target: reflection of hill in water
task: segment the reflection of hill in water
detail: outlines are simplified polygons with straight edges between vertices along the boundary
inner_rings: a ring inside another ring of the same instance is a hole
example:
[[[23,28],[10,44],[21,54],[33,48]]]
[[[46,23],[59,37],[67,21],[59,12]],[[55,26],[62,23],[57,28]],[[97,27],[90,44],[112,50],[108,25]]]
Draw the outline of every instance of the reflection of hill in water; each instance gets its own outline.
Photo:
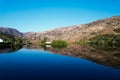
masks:
[[[55,53],[60,53],[64,55],[68,55],[76,57],[78,57],[90,60],[94,62],[108,66],[115,68],[120,68],[120,51],[108,51],[100,50],[87,46],[73,45],[69,46],[67,48],[63,49],[59,50],[61,49],[52,49],[52,52]]]
[[[51,48],[45,48],[45,50],[52,52],[56,54],[60,54],[67,55],[71,56],[78,57],[93,61],[93,62],[98,63],[103,65],[108,66],[115,68],[119,68],[120,70],[120,51],[106,51],[93,48],[89,46],[74,45],[69,45],[68,47],[63,49]],[[33,48],[35,49],[36,47],[38,49],[43,49],[39,47],[41,46],[39,46],[35,47],[35,48],[33,46],[29,48]]]
[[[30,45],[25,45],[24,48],[31,49],[43,50],[47,51],[51,51],[52,49],[51,45],[41,46],[38,44],[32,44]]]
[[[30,45],[25,45],[24,48],[31,49],[37,49],[41,50],[42,48],[42,50],[45,49],[39,46],[41,45],[37,44],[28,44]]]
[[[17,46],[13,46],[15,47],[0,47],[0,54],[6,53],[10,53],[15,52],[22,48],[23,47]]]

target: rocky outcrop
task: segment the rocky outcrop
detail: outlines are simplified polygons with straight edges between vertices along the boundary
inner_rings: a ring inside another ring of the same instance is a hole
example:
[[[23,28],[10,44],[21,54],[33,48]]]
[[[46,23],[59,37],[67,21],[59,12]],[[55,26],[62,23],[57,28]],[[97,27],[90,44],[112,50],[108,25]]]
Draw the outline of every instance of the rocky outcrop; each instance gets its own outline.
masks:
[[[69,26],[61,28],[59,28],[43,32],[32,32],[26,33],[24,34],[24,38],[32,40],[38,40],[42,39],[46,37],[52,40],[59,39],[68,40],[66,41],[73,42],[77,40],[86,40],[94,37],[99,35],[110,34],[116,34],[116,31],[115,33],[114,29],[119,28],[120,28],[120,16],[115,16],[113,17],[112,17],[96,21],[91,23],[79,25]]]

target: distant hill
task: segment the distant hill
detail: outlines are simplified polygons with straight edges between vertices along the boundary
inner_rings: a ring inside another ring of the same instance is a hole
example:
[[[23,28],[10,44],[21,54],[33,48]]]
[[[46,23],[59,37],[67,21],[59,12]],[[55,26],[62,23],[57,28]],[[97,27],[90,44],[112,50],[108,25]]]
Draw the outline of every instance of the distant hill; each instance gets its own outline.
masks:
[[[11,44],[14,45],[19,45],[19,46],[23,45],[23,43],[22,36],[20,36],[13,34],[8,34],[7,32],[5,33],[4,31],[4,33],[0,31],[0,39],[4,40],[2,41],[4,42],[0,44],[0,48],[3,47],[7,46],[11,46]]]
[[[0,27],[0,31],[1,33],[8,34],[12,36],[20,37],[24,36],[22,35],[24,34],[15,29],[10,28]]]
[[[51,30],[50,30],[43,32],[32,32],[26,33],[24,34],[24,38],[31,40],[39,40],[45,38],[45,37],[51,39],[51,40],[60,39],[66,40],[70,42],[73,42],[79,40],[83,40],[83,41],[94,37],[99,35],[110,34],[120,34],[120,33],[116,32],[115,29],[120,29],[120,16],[112,16],[114,17],[106,18],[101,20],[95,21],[91,23],[78,25],[63,27],[64,28],[59,28]]]
[[[23,40],[22,39],[23,35],[24,34],[15,29],[9,28],[0,27],[0,40],[1,38],[4,42],[5,43],[9,42],[13,44],[12,45],[18,45],[19,45],[19,46],[23,44]],[[1,43],[0,46],[1,47],[8,46],[12,46],[10,45],[12,44],[5,44]]]

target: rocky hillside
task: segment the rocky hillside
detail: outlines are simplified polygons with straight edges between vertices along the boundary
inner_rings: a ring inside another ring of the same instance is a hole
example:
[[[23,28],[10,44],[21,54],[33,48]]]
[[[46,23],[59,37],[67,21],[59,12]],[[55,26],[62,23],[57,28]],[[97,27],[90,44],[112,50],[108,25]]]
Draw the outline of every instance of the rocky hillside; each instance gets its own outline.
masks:
[[[73,42],[79,40],[86,40],[94,37],[99,35],[110,34],[120,34],[116,32],[113,30],[120,28],[120,16],[115,16],[113,17],[112,17],[96,21],[91,23],[79,25],[69,26],[61,28],[59,28],[43,32],[32,32],[26,33],[24,34],[24,38],[32,40],[39,40],[45,38],[45,37],[51,39],[49,40],[61,39],[66,40],[70,42]]]
[[[22,37],[24,35],[22,33],[15,29],[10,28],[0,27],[0,32],[6,34],[8,34],[12,36]]]

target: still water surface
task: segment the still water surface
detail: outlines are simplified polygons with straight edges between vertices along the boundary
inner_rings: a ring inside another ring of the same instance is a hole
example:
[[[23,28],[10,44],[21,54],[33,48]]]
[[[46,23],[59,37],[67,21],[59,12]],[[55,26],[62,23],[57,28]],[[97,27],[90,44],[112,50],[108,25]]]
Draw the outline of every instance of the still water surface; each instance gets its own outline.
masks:
[[[18,50],[12,51],[11,51],[8,49],[7,49],[5,53],[5,50],[0,50],[1,51],[0,56],[0,80],[120,80],[120,72],[119,65],[117,66],[114,64],[113,66],[109,64],[106,64],[106,62],[102,64],[102,62],[100,61],[89,59],[85,56],[85,55],[89,56],[85,52],[80,54],[85,54],[84,56],[80,55],[79,57],[71,56],[72,54],[69,55],[65,54],[66,49],[62,50],[53,50],[53,49],[50,51],[32,49],[22,48]],[[68,53],[73,52],[71,51],[67,53],[70,54]],[[94,57],[96,54],[96,53],[92,53],[95,54]],[[73,47],[72,49],[74,50]],[[90,52],[89,54],[91,54]],[[101,56],[100,54],[99,56]],[[98,57],[97,55],[96,57]],[[8,50],[8,53],[7,51]]]

